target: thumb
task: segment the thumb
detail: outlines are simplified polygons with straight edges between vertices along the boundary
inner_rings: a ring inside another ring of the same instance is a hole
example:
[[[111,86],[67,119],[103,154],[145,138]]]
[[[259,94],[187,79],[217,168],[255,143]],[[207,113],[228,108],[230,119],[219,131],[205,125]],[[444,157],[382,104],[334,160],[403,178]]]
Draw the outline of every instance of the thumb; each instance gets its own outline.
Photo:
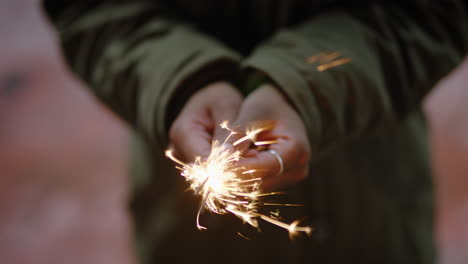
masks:
[[[217,140],[218,142],[225,143],[232,143],[230,138],[227,137],[233,136],[232,134],[233,130],[232,130],[230,125],[237,117],[240,105],[238,104],[234,104],[230,106],[225,104],[223,107],[219,107],[212,113],[213,119],[215,126],[213,134],[213,140]]]
[[[186,162],[190,162],[194,160],[197,156],[206,156],[210,153],[211,137],[209,133],[206,130],[207,125],[202,125],[192,120],[187,121],[186,120],[175,123],[170,131],[171,146],[178,155],[178,158]],[[208,120],[204,120],[204,122],[209,122]]]

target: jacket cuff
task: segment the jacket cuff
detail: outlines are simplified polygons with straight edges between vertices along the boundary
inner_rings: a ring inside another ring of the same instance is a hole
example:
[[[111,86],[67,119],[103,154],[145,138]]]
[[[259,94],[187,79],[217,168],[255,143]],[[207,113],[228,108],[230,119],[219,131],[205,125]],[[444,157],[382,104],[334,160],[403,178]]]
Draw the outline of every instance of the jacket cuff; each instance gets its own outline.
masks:
[[[315,149],[319,146],[321,136],[322,126],[315,98],[311,92],[307,81],[303,78],[297,65],[289,62],[287,57],[283,56],[281,52],[271,49],[263,49],[262,52],[254,53],[251,57],[244,61],[242,69],[246,73],[245,80],[245,89],[249,92],[255,89],[264,82],[272,82],[283,94],[300,115],[305,125],[312,148]]]
[[[149,60],[154,66],[145,69],[148,80],[145,86],[152,85],[143,91],[145,92],[139,95],[138,112],[138,127],[151,138],[154,139],[153,143],[157,144],[164,148],[168,142],[168,131],[172,122],[191,95],[206,84],[223,79],[230,81],[235,81],[236,72],[239,70],[239,55],[221,46],[219,46],[207,41],[201,41],[200,46],[189,51],[182,51],[173,55],[170,61],[162,61],[158,64],[159,57]],[[165,69],[166,70],[156,70],[158,66]]]

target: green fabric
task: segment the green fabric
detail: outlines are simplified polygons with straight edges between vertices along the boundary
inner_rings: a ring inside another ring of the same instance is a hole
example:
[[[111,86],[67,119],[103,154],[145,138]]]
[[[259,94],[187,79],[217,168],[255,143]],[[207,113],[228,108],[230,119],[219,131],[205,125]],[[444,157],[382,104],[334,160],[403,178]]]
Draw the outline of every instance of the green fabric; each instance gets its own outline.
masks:
[[[429,162],[425,121],[420,108],[421,101],[438,80],[454,68],[468,51],[467,7],[463,0],[431,1],[360,1],[359,8],[337,1],[261,1],[168,0],[164,1],[132,1],[117,3],[108,2],[83,9],[77,2],[55,19],[61,32],[65,53],[72,67],[110,107],[128,121],[143,138],[135,143],[134,184],[132,205],[140,260],[144,263],[163,263],[214,262],[271,263],[315,262],[320,263],[434,263],[433,220],[433,191]],[[194,221],[198,200],[185,190],[186,185],[163,154],[167,141],[168,127],[189,96],[204,84],[221,79],[232,81],[247,93],[266,81],[275,82],[304,120],[312,146],[313,157],[309,179],[288,190],[290,199],[306,206],[282,211],[289,220],[306,215],[316,231],[311,237],[290,242],[285,231],[262,225],[263,232],[259,233],[229,217],[217,216],[203,216],[209,231],[201,232],[195,229]],[[321,72],[307,59],[324,51],[337,51],[352,62]],[[239,238],[237,231],[252,237],[251,241]]]
[[[74,70],[92,87],[96,94],[108,104],[154,144],[164,147],[167,141],[166,134],[168,129],[165,125],[168,105],[171,98],[176,96],[185,99],[201,85],[220,79],[232,79],[232,71],[237,71],[239,56],[212,38],[204,36],[188,25],[164,15],[164,8],[142,1],[136,1],[122,4],[104,3],[85,13],[77,18],[74,8],[64,13],[59,20],[59,28],[64,44],[66,56]],[[209,74],[202,73],[209,70]]]
[[[413,4],[404,5],[395,3],[375,4],[364,7],[332,11],[297,26],[279,31],[273,38],[260,46],[244,63],[245,67],[250,67],[260,70],[272,78],[290,98],[301,114],[309,132],[312,145],[316,155],[334,144],[341,144],[343,139],[351,136],[358,137],[379,125],[387,126],[404,118],[407,114],[420,108],[421,101],[437,81],[451,70],[468,51],[468,23],[465,9],[462,4],[450,5],[449,1],[437,4],[417,4],[419,1],[408,1]],[[307,62],[307,58],[328,50],[340,52],[344,57],[351,58],[352,62],[320,73],[314,65]]]

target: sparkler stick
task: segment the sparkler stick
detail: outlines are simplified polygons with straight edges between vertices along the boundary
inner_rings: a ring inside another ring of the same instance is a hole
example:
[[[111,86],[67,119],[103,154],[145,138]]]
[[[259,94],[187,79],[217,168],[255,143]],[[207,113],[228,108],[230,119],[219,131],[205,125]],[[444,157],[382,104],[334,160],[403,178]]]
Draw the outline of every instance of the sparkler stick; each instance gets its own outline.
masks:
[[[262,193],[260,189],[262,179],[254,176],[258,170],[248,170],[238,165],[238,161],[242,158],[242,152],[226,145],[228,140],[235,134],[240,134],[229,127],[227,122],[223,122],[220,126],[230,132],[224,142],[213,141],[210,155],[204,161],[199,157],[192,163],[185,163],[177,159],[173,154],[171,150],[166,150],[166,156],[180,165],[181,174],[190,185],[190,189],[203,198],[196,218],[197,226],[200,230],[207,229],[199,223],[200,215],[203,209],[206,209],[217,214],[226,214],[231,213],[250,225],[258,229],[259,228],[258,219],[262,220],[287,230],[291,236],[300,233],[310,234],[313,231],[311,227],[303,226],[299,226],[300,221],[297,220],[290,224],[285,223],[279,220],[280,219],[271,212],[271,217],[260,212],[262,208],[275,205],[290,206],[299,206],[290,204],[276,204],[264,202],[265,197],[276,195],[281,193],[277,192]],[[275,140],[261,141],[256,141],[257,135],[272,128],[272,123],[263,123],[262,125],[252,126],[244,132],[245,135],[231,144],[235,147],[245,142],[250,142],[255,145],[263,147],[277,143]]]

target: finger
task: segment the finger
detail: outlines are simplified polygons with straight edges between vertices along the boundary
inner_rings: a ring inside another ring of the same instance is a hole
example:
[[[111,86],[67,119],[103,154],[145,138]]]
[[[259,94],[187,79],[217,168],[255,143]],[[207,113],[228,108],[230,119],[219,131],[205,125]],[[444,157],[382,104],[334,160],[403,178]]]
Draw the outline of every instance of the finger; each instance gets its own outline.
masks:
[[[239,161],[238,165],[244,168],[246,172],[252,171],[255,177],[264,178],[271,176],[275,176],[281,172],[281,170],[285,171],[285,167],[281,168],[281,164],[275,156],[270,153],[266,151],[251,151],[250,157],[248,157]]]
[[[208,119],[200,118],[194,118],[190,120],[182,120],[175,122],[170,131],[170,137],[171,143],[176,151],[180,153],[181,159],[185,162],[189,162],[194,161],[196,157],[204,157],[209,155],[211,148],[211,137],[210,128],[212,125]]]
[[[294,171],[290,171],[281,175],[272,176],[263,178],[261,183],[259,187],[264,192],[268,192],[280,190],[295,184],[306,178],[306,176],[308,171],[307,167],[303,169]]]
[[[274,128],[276,122],[270,120],[266,121],[262,120],[263,121],[255,121],[244,124],[235,124],[228,128],[231,133],[225,142],[230,145],[234,147],[238,151],[242,152],[244,157],[248,157],[252,156],[253,148],[258,148],[254,145],[257,143],[263,143],[262,146],[268,145],[276,140],[270,134],[270,130]]]
[[[272,144],[266,146],[270,150],[274,150],[282,160],[284,169],[285,170],[290,167],[294,167],[298,154],[300,147],[298,147],[295,140],[284,133],[283,132],[281,136],[275,133],[275,131],[270,131],[257,139],[257,142],[275,142]],[[263,150],[261,151],[256,151],[255,159],[247,159],[244,161],[246,165],[254,165],[258,167],[263,166],[267,166],[273,164],[275,160],[278,164],[278,159],[273,154],[268,152],[268,150]]]
[[[307,176],[308,160],[307,150],[303,149],[296,141],[285,136],[284,138],[278,139],[278,143],[270,146],[270,149],[275,150],[276,154],[273,154],[268,151],[257,151],[239,162],[239,166],[245,167],[245,171],[251,171],[254,176],[263,179],[262,188],[267,190],[274,188],[284,187],[303,179]]]
[[[240,103],[232,102],[228,104],[223,104],[222,106],[218,106],[216,109],[212,108],[212,116],[214,124],[215,124],[213,136],[213,140],[218,140],[216,141],[222,142],[226,141],[233,131],[231,131],[222,126],[222,124],[227,123],[228,124],[233,122],[236,118],[239,110]]]
[[[274,139],[271,132],[276,126],[276,120],[265,119],[266,115],[260,114],[254,110],[253,113],[248,105],[244,104],[240,111],[237,119],[234,124],[240,128],[236,131],[243,132],[233,136],[232,141],[236,148],[237,149],[243,152],[250,148],[256,141],[270,140]]]
[[[188,136],[183,137],[174,144],[176,150],[181,154],[182,160],[186,162],[190,162],[194,161],[198,157],[206,157],[210,154],[211,146],[211,136],[208,134],[198,130],[195,130]]]

